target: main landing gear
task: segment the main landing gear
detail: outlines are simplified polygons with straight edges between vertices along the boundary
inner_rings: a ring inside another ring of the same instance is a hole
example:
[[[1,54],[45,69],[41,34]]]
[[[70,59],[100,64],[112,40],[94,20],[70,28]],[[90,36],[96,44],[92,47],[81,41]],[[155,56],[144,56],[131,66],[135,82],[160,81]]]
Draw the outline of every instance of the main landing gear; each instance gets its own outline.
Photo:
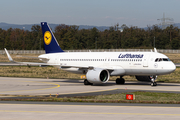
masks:
[[[84,85],[93,85],[93,83],[90,83],[86,78],[84,81]]]
[[[157,83],[155,81],[157,77],[158,76],[150,76],[151,84],[151,86],[157,86]]]
[[[116,79],[116,84],[124,84],[125,82],[124,78],[121,78],[124,76],[119,76],[121,77]]]

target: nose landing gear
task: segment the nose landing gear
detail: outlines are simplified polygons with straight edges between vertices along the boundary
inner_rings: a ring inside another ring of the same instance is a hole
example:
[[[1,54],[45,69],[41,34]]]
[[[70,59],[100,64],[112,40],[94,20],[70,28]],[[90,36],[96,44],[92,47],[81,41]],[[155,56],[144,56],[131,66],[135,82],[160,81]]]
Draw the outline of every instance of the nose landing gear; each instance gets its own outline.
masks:
[[[157,78],[157,76],[151,76],[149,77],[151,81],[151,86],[157,86],[157,83],[155,81]]]

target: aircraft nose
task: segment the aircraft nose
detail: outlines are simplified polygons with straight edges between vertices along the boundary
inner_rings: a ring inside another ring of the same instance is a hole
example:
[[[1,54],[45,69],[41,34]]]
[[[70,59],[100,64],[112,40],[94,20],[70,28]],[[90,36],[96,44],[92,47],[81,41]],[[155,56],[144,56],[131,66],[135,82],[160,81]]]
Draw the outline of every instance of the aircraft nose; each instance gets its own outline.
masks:
[[[175,71],[176,70],[176,66],[173,62],[174,66],[173,71]]]
[[[174,72],[176,70],[176,66],[173,62],[169,67],[170,72]]]

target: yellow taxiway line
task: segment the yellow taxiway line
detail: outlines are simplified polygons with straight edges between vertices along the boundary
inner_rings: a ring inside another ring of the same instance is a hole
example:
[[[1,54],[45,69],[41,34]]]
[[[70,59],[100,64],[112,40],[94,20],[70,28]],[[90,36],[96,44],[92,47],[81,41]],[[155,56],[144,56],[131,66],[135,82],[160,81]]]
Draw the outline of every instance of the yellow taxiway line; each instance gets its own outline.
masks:
[[[43,82],[29,81],[20,81],[23,82],[30,82],[43,83],[48,84],[55,85],[55,87],[51,87],[39,89],[36,89],[24,90],[10,91],[4,91],[0,92],[0,93],[9,92],[19,92],[26,91],[30,91],[43,90],[52,89],[60,87],[60,85],[55,83]]]

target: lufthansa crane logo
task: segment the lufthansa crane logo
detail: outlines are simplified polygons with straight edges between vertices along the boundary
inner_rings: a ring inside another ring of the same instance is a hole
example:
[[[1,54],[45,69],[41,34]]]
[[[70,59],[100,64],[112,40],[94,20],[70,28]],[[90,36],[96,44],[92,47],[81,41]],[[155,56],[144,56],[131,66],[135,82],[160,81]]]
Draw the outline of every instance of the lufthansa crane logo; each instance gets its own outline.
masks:
[[[44,34],[44,41],[46,45],[49,45],[51,43],[52,37],[51,33],[48,31],[47,30]]]

